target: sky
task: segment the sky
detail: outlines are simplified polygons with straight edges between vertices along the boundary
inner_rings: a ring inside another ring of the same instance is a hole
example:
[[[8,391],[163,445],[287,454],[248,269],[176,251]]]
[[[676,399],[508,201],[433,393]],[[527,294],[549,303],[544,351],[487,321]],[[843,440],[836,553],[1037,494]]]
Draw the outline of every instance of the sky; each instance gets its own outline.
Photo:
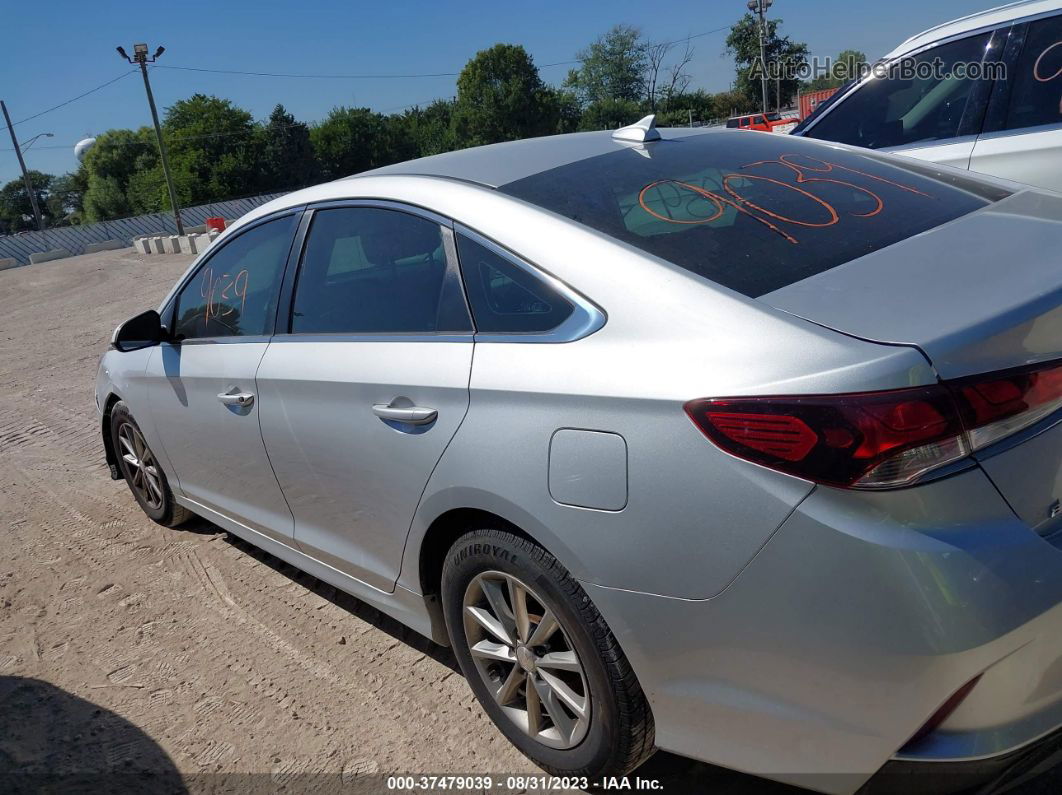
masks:
[[[745,12],[745,0],[576,0],[515,3],[394,0],[386,3],[259,0],[92,2],[5,0],[0,5],[4,43],[0,51],[0,99],[6,101],[21,143],[45,132],[25,153],[28,167],[57,175],[77,168],[72,146],[86,135],[151,124],[142,79],[114,50],[120,44],[129,52],[137,41],[167,48],[150,75],[159,110],[196,92],[219,95],[250,111],[256,119],[265,118],[279,101],[301,121],[320,121],[334,106],[368,106],[382,113],[456,94],[454,74],[478,51],[499,42],[522,44],[533,57],[547,83],[560,85],[571,65],[544,66],[572,60],[577,52],[616,23],[634,25],[654,40],[672,40],[725,28],[695,39],[691,87],[725,91],[733,78],[733,62],[725,53],[726,28]],[[999,4],[1003,0],[891,0],[887,3],[862,3],[849,0],[775,0],[768,16],[783,19],[782,32],[808,44],[813,55],[834,56],[843,49],[860,49],[873,61],[908,37],[933,25]],[[452,74],[374,79],[269,77],[219,74],[186,70],[203,69],[321,75]],[[6,129],[0,129],[0,185],[19,176],[18,164]],[[51,112],[17,123],[120,76],[116,82]]]

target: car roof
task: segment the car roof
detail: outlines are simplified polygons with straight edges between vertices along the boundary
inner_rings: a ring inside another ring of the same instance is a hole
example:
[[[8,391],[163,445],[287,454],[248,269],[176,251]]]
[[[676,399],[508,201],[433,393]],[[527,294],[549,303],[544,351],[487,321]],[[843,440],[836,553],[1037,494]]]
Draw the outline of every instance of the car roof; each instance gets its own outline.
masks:
[[[494,144],[440,154],[386,166],[345,178],[351,180],[378,176],[401,175],[436,176],[469,182],[495,188],[558,167],[635,145],[631,143],[614,139],[611,131],[601,131],[555,135]],[[660,128],[662,138],[674,140],[696,135],[711,134],[713,130],[702,128]]]
[[[1015,2],[989,9],[953,20],[930,28],[907,39],[884,58],[891,59],[938,41],[981,29],[994,27],[1027,17],[1062,9],[1062,0],[1020,0]]]

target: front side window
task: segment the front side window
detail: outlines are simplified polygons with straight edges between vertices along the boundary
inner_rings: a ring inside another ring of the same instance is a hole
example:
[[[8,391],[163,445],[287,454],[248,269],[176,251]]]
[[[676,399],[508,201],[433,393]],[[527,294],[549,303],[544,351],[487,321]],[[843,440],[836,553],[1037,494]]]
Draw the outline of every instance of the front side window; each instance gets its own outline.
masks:
[[[349,207],[319,210],[314,215],[296,285],[291,325],[291,333],[423,333],[471,331],[471,326],[457,280],[447,278],[447,262],[441,228],[436,222],[400,211],[367,207]]]
[[[458,249],[464,283],[478,333],[543,333],[555,329],[571,315],[574,309],[573,305],[553,287],[498,252],[463,234],[458,234]]]
[[[1062,123],[1062,16],[1056,16],[1031,23],[1021,55],[1010,78],[1011,92],[1004,129],[1018,129],[1037,126]]]
[[[271,333],[281,281],[298,217],[289,215],[266,222],[239,234],[208,259],[178,295],[176,302],[174,338],[183,339],[265,335]]]
[[[991,33],[986,33],[930,49],[890,66],[885,75],[872,77],[807,131],[808,137],[872,148],[891,147],[954,138],[959,134],[961,122],[980,79],[966,76],[970,64],[979,64],[983,59]],[[971,107],[970,112],[982,110]]]

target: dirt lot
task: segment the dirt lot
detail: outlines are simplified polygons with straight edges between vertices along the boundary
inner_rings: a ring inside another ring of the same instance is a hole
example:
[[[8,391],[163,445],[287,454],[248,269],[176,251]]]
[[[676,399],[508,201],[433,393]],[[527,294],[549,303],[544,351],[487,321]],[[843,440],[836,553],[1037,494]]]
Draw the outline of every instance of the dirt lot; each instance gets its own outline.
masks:
[[[189,262],[188,256],[139,256],[130,250],[84,256],[0,273],[0,528],[6,533],[0,554],[0,773],[87,774],[86,787],[97,788],[107,773],[107,788],[134,791],[325,789],[344,782],[383,791],[386,773],[511,774],[538,772],[485,719],[448,652],[417,637],[377,612],[205,523],[177,531],[156,526],[139,511],[124,483],[109,480],[103,461],[92,394],[97,361],[116,323],[157,303]],[[781,792],[787,789],[660,753],[640,773],[664,781],[669,791]],[[21,777],[0,788],[36,789],[41,780]]]

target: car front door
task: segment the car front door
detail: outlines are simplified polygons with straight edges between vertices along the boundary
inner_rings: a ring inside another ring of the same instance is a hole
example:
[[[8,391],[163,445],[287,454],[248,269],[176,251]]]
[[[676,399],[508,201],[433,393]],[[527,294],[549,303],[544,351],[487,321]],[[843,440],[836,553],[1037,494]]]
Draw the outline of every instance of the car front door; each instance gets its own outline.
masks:
[[[282,319],[259,368],[257,381],[262,400],[262,428],[268,455],[295,519],[295,539],[301,551],[380,590],[394,590],[406,537],[423,489],[440,457],[467,413],[473,346],[472,328],[454,252],[452,228],[441,218],[384,203],[357,203],[312,209],[298,272],[291,283],[290,317]]]
[[[971,170],[1051,189],[1062,192],[1062,14],[1016,26],[1012,35],[1013,58],[1008,60],[1008,79],[996,85],[984,130],[974,147],[970,165]]]
[[[882,73],[873,75],[823,113],[804,133],[808,137],[889,151],[956,167],[967,168],[984,116],[993,84],[990,79],[969,77],[970,66],[1001,57],[1003,34],[986,32],[942,44],[879,67]]]
[[[289,214],[250,226],[221,243],[177,292],[166,315],[172,339],[154,349],[148,364],[147,380],[152,418],[182,495],[197,505],[197,511],[213,518],[219,516],[291,545],[293,520],[266,455],[260,428],[261,399],[254,378],[273,329],[283,276],[298,220],[298,214]]]

